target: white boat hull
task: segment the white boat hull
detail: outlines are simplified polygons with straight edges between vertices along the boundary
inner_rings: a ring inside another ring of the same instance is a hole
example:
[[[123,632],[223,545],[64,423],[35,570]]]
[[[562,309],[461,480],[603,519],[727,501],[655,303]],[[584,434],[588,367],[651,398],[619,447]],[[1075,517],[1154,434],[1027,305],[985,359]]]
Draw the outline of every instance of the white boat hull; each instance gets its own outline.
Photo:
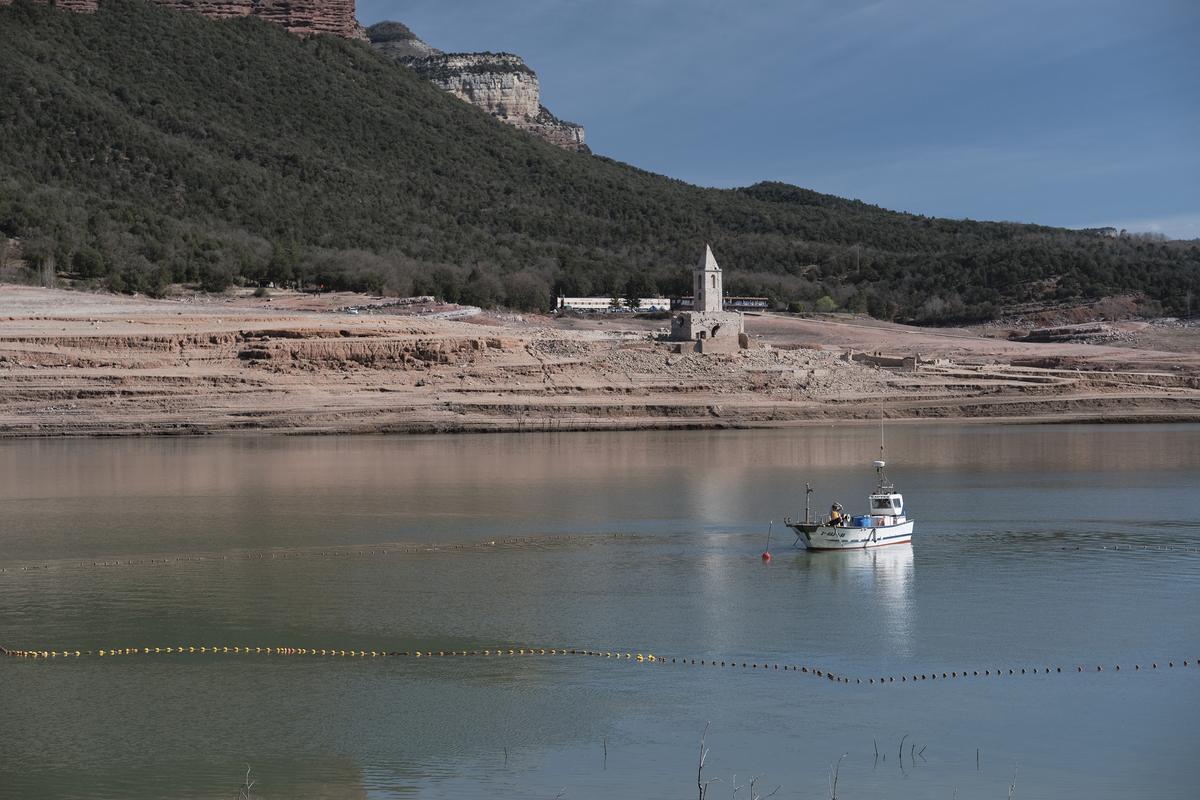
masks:
[[[788,524],[797,534],[798,542],[803,542],[808,550],[855,550],[910,543],[912,538],[914,523],[912,519],[899,524],[868,527],[832,526],[816,524],[792,523]]]

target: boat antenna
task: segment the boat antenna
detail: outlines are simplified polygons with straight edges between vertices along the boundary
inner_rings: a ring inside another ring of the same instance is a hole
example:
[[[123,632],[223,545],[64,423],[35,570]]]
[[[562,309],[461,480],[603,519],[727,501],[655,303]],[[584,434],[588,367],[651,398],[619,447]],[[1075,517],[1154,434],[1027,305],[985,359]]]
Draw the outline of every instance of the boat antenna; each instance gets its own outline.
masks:
[[[886,482],[885,470],[886,462],[884,458],[884,417],[881,409],[880,426],[880,457],[875,463],[879,479],[879,490],[882,491],[891,487]]]
[[[884,417],[883,412],[881,409],[880,426],[880,460],[884,460]]]

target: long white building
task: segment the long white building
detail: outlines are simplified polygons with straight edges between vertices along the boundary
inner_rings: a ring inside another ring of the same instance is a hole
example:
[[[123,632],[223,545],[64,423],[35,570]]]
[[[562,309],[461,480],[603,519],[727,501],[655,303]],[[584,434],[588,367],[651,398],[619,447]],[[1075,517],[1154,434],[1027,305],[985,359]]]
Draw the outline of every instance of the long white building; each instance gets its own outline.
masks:
[[[557,310],[568,310],[600,312],[629,310],[626,298],[596,297],[558,297],[556,306]],[[643,312],[666,311],[670,310],[670,298],[640,298],[636,311]]]

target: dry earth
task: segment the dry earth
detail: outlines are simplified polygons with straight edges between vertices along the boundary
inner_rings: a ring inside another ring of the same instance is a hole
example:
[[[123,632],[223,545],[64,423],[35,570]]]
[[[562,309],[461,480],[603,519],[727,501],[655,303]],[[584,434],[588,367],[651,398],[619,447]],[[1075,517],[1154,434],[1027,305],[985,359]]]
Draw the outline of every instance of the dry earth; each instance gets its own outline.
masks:
[[[1136,333],[1114,345],[1014,342],[989,331],[917,329],[858,318],[747,317],[754,348],[731,355],[678,354],[654,336],[667,322],[604,318],[559,320],[484,313],[459,322],[382,313],[344,314],[333,309],[373,304],[357,295],[210,298],[202,296],[163,301],[0,284],[0,436],[195,434],[234,431],[305,433],[415,432],[676,427],[741,427],[864,419],[931,419],[1162,421],[1200,420],[1200,330],[1122,323]],[[921,356],[939,362],[908,372],[844,361],[847,350]]]

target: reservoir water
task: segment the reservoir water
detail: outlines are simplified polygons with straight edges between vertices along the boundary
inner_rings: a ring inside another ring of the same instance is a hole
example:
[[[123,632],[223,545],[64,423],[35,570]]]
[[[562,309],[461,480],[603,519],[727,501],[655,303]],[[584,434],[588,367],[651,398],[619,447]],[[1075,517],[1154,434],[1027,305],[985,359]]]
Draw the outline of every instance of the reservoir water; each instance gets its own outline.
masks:
[[[700,736],[707,725],[709,797],[725,797],[757,775],[761,794],[781,785],[778,797],[829,798],[829,771],[839,760],[837,794],[844,798],[1006,798],[1072,798],[1194,798],[1200,774],[1200,426],[921,426],[888,428],[889,470],[917,523],[914,545],[847,554],[796,551],[781,518],[803,514],[805,481],[813,483],[815,512],[836,500],[860,514],[872,484],[880,430],[871,426],[754,431],[407,437],[8,441],[0,449],[0,646],[50,650],[232,645],[435,652],[531,647],[656,654],[655,662],[583,656],[369,658],[205,654],[0,660],[0,798],[236,798],[248,764],[257,798],[695,797]],[[849,684],[782,669],[786,664],[830,670]],[[772,519],[771,562],[759,561]]]

